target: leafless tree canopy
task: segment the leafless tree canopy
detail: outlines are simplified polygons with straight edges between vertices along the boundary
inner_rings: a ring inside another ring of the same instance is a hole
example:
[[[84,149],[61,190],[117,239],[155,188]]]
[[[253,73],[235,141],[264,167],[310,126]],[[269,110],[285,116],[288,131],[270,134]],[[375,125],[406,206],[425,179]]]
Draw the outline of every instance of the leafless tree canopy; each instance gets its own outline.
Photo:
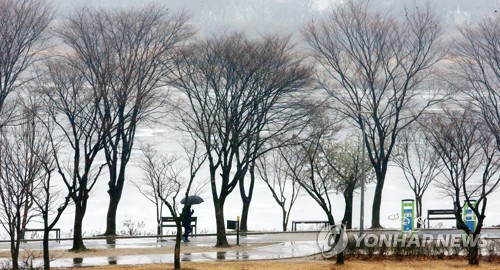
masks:
[[[41,51],[46,48],[46,43],[47,37],[44,33],[53,17],[53,10],[45,1],[29,0],[0,0],[0,108],[0,127],[6,123],[12,116],[14,106],[8,108],[6,102],[7,96],[30,79],[29,70],[34,62],[42,56]]]
[[[359,188],[362,169],[361,162],[362,151],[360,142],[355,140],[356,136],[351,136],[337,142],[325,141],[322,146],[322,152],[324,156],[324,166],[330,167],[330,172],[334,180],[336,190],[341,193],[350,188]],[[372,181],[374,177],[373,168],[370,164],[366,164],[365,170],[366,176],[366,181]]]
[[[422,128],[416,128],[412,127],[402,132],[398,140],[395,152],[393,152],[393,161],[403,172],[404,176],[415,196],[417,217],[422,217],[422,199],[425,192],[429,186],[442,172],[442,161],[434,148],[425,137],[425,135]],[[420,227],[420,222],[416,225]]]
[[[197,141],[190,145],[183,145],[186,156],[188,172],[188,177],[184,177],[186,167],[179,164],[180,159],[174,156],[163,155],[150,146],[145,146],[141,149],[143,154],[140,167],[144,174],[140,182],[136,182],[136,186],[140,189],[141,193],[156,205],[160,215],[158,218],[162,215],[161,211],[161,207],[164,203],[167,207],[176,224],[176,235],[174,253],[174,269],[180,269],[180,245],[182,232],[181,223],[184,213],[179,207],[178,203],[183,195],[186,200],[191,195],[196,195],[200,193],[200,189],[204,186],[194,182],[196,176],[206,159],[207,155],[198,148]],[[158,226],[162,220],[158,220]],[[160,208],[158,205],[159,200]]]
[[[436,103],[437,92],[424,92],[430,96],[424,98],[420,98],[435,72],[435,63],[442,58],[444,51],[438,42],[440,31],[439,22],[429,6],[407,9],[403,19],[398,19],[388,14],[372,11],[368,1],[348,1],[347,3],[332,10],[326,18],[317,22],[313,21],[303,29],[303,35],[311,48],[313,55],[319,66],[321,84],[335,101],[338,112],[359,126],[365,125],[366,135],[365,139],[369,158],[374,167],[377,179],[377,184],[372,213],[372,227],[380,227],[380,208],[382,192],[389,159],[398,134],[417,118],[424,109]],[[366,112],[371,115],[362,115]]]
[[[250,40],[240,33],[212,37],[204,41],[200,41],[181,51],[176,63],[176,69],[171,83],[186,96],[177,107],[183,129],[187,130],[195,138],[201,142],[207,152],[211,177],[211,187],[216,209],[218,238],[217,245],[227,245],[222,208],[226,197],[246,174],[249,166],[256,158],[257,152],[261,151],[266,139],[284,133],[292,125],[297,123],[296,119],[302,117],[293,111],[294,104],[290,102],[285,106],[287,100],[310,83],[311,68],[303,64],[303,59],[294,53],[288,38],[272,37],[268,36],[257,40]],[[220,182],[216,180],[218,171],[221,176]],[[283,118],[286,113],[289,118]]]
[[[300,185],[295,177],[290,172],[285,160],[290,156],[285,155],[286,148],[279,149],[279,148],[266,153],[266,154],[259,156],[256,163],[256,169],[261,179],[266,183],[272,194],[276,202],[280,207],[282,211],[282,221],[283,231],[287,231],[288,221],[294,204],[299,195]]]
[[[484,223],[488,198],[498,187],[500,183],[500,153],[494,136],[489,131],[486,124],[467,106],[462,113],[446,110],[443,114],[433,115],[424,122],[427,129],[427,137],[443,164],[443,180],[439,181],[439,186],[453,199],[455,206],[455,215],[457,223],[457,227],[470,236],[476,236],[480,234]],[[477,218],[477,224],[474,230],[468,227],[462,217],[462,206],[464,202]],[[479,254],[477,245],[469,247],[468,254],[469,264],[479,264],[478,258]]]
[[[86,82],[90,84],[96,94],[103,97],[102,117],[108,117],[112,124],[124,118],[128,119],[122,125],[127,125],[149,114],[163,104],[159,101],[165,100],[162,94],[158,89],[165,84],[161,81],[170,71],[173,49],[194,34],[186,23],[189,17],[184,13],[171,13],[164,7],[151,5],[138,10],[95,10],[86,8],[78,11],[66,18],[65,23],[58,29],[58,34],[69,47],[73,50],[74,64],[85,77]]]
[[[106,235],[116,235],[116,210],[120,201],[125,179],[125,169],[131,154],[137,125],[152,118],[165,105],[166,93],[164,79],[171,70],[173,50],[194,34],[187,24],[188,16],[184,13],[172,13],[164,7],[153,5],[135,10],[105,10],[83,9],[72,14],[58,30],[58,34],[72,50],[74,60],[72,63],[82,74],[95,95],[101,98],[98,107],[98,119],[108,125],[104,150],[108,166],[110,179],[108,183],[109,189],[110,203],[108,211]]]
[[[85,250],[82,237],[82,221],[85,214],[89,195],[105,165],[94,163],[97,154],[104,148],[104,134],[108,127],[99,119],[98,108],[100,99],[87,85],[83,75],[68,59],[55,59],[47,62],[45,76],[39,80],[37,87],[43,99],[46,117],[42,119],[46,127],[47,133],[50,137],[51,147],[55,153],[55,162],[58,174],[62,177],[65,186],[71,199],[75,205],[75,216],[73,250]]]
[[[33,196],[41,192],[41,186],[46,180],[50,178],[51,172],[46,170],[46,166],[51,160],[51,151],[47,137],[45,135],[45,130],[36,117],[37,109],[30,95],[24,95],[23,100],[19,102],[21,106],[19,113],[22,117],[18,125],[12,126],[6,126],[1,129],[0,136],[0,221],[3,228],[8,232],[10,243],[10,248],[14,269],[18,269],[18,258],[20,246],[21,236],[29,221],[40,213],[35,206],[39,199]]]
[[[453,52],[453,59],[456,64],[454,70],[458,79],[455,86],[460,89],[465,93],[466,97],[470,97],[474,100],[478,111],[480,111],[484,120],[491,131],[496,137],[497,142],[500,146],[500,85],[500,18],[497,16],[486,19],[478,25],[473,27],[461,28],[461,38],[455,44]]]
[[[142,194],[150,198],[157,198],[161,201],[162,198],[170,204],[173,210],[177,213],[176,203],[179,201],[178,196],[182,196],[181,191],[186,187],[187,181],[181,176],[182,168],[179,164],[179,157],[162,155],[159,152],[151,147],[146,147],[142,149],[143,156],[140,165],[140,167],[144,174],[141,184],[136,184]]]
[[[335,225],[333,214],[334,204],[333,206],[329,192],[335,190],[336,184],[334,180],[335,176],[332,169],[328,164],[325,158],[324,148],[328,141],[333,140],[339,129],[339,125],[328,116],[328,111],[321,107],[313,108],[310,120],[302,140],[298,141],[295,145],[291,145],[284,148],[280,149],[287,167],[288,172],[315,201],[320,206],[327,216],[328,220],[331,225]]]
[[[497,188],[500,179],[498,174],[500,167],[500,159],[495,140],[491,133],[487,132],[487,128],[483,121],[479,119],[467,109],[460,114],[453,110],[446,110],[444,114],[437,114],[430,117],[426,117],[424,121],[426,128],[427,138],[436,151],[436,153],[443,162],[443,180],[439,180],[439,186],[451,196],[455,202],[460,201],[460,196],[465,196],[466,199],[479,197],[488,195]],[[479,175],[481,175],[480,184],[475,183],[469,184],[469,182],[476,182]]]

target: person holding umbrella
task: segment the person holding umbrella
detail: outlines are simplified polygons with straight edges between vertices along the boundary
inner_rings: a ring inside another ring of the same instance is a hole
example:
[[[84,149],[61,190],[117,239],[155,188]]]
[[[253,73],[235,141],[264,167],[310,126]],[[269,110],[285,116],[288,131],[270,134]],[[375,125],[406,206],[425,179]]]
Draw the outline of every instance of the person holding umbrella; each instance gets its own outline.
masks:
[[[192,195],[186,197],[181,200],[181,203],[185,205],[183,209],[182,216],[182,225],[184,228],[183,241],[186,242],[190,242],[188,238],[188,235],[192,232],[192,228],[191,224],[192,216],[194,212],[191,208],[192,203],[193,204],[199,204],[203,202],[204,200],[200,197],[196,195]]]
[[[195,211],[191,209],[191,204],[186,204],[183,209],[182,216],[182,225],[184,228],[183,241],[185,242],[189,242],[188,235],[192,232],[191,219],[192,216],[194,212]]]

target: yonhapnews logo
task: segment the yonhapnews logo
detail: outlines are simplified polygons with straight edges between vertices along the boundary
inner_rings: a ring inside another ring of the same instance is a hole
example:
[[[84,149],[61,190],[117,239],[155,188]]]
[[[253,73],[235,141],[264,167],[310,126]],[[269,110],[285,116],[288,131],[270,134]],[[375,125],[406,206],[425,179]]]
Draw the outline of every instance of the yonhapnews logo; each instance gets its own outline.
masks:
[[[352,234],[352,243],[356,249],[366,247],[370,248],[377,247],[401,247],[405,248],[420,247],[431,247],[432,245],[449,248],[458,247],[473,247],[478,246],[480,249],[486,247],[488,243],[486,234],[475,235],[477,236],[461,234],[415,234],[407,235],[402,233],[384,234],[369,233],[360,235],[356,234]],[[349,239],[343,224],[331,225],[323,227],[317,236],[317,242],[322,254],[325,258],[330,258],[342,252],[346,249]]]
[[[326,258],[330,258],[342,252],[346,249],[348,241],[348,236],[345,230],[345,227],[342,223],[337,225],[332,225],[324,226],[317,236],[317,243],[321,251],[322,255]]]

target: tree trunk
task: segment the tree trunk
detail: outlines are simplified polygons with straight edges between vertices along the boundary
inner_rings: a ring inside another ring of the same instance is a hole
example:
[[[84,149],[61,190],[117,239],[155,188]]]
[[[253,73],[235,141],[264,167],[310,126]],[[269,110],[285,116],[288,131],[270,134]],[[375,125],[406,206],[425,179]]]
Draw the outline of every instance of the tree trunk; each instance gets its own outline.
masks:
[[[19,268],[19,261],[18,263],[19,255],[19,243],[17,246],[16,243],[17,239],[12,235],[11,234],[11,239],[10,243],[11,249],[12,265],[12,269],[14,270],[18,270]],[[17,237],[20,238],[19,234]]]
[[[174,252],[174,269],[181,269],[180,251],[181,249],[182,229],[182,225],[179,219],[177,222],[176,220],[176,234]]]
[[[350,186],[345,190],[343,194],[345,202],[345,207],[344,216],[342,222],[346,227],[344,228],[348,229],[352,229],[352,214],[353,202],[354,184],[352,187]]]
[[[477,244],[475,245],[473,245],[469,244],[468,251],[468,264],[471,265],[479,265],[479,259],[478,261],[479,252],[479,248]],[[478,237],[478,236],[474,234],[474,235],[470,237]]]
[[[224,214],[223,209],[224,205],[224,201],[220,202],[222,201],[220,199],[214,202],[214,204],[216,221],[217,235],[216,247],[228,247],[229,245],[227,241],[225,226]]]
[[[248,231],[248,227],[247,224],[249,209],[251,201],[251,199],[245,198],[242,197],[242,201],[243,205],[242,210],[240,222],[240,231],[244,232]]]
[[[283,204],[282,209],[282,220],[283,232],[286,232],[287,230],[288,221],[286,209],[285,211],[284,206]]]
[[[70,251],[75,252],[85,251],[87,249],[86,248],[83,242],[83,235],[82,228],[83,220],[85,213],[85,208],[80,206],[76,205],[75,206],[75,215],[73,233],[73,246],[70,250]]]
[[[104,235],[107,236],[117,236],[116,225],[116,219],[117,209],[120,202],[125,180],[126,172],[126,166],[128,163],[129,156],[131,149],[132,144],[129,145],[123,141],[123,146],[122,144],[123,149],[119,155],[119,158],[116,156],[119,151],[116,149],[113,150],[111,155],[107,154],[106,157],[108,161],[108,169],[111,173],[109,175],[110,179],[108,183],[108,189],[109,201],[108,210],[106,218],[106,229]],[[109,160],[112,160],[111,164],[109,164]],[[115,166],[119,162],[119,167]]]
[[[373,229],[382,228],[381,224],[380,223],[380,210],[382,199],[383,186],[384,186],[385,177],[379,177],[377,174],[377,180],[374,197],[372,208],[372,224],[371,228]]]
[[[334,218],[332,214],[330,212],[326,212],[329,224],[330,225],[334,226],[335,224]]]
[[[336,259],[336,264],[339,265],[343,265],[344,263],[344,252],[340,252],[342,253],[337,254]]]
[[[254,185],[255,181],[255,161],[251,164],[249,172],[250,176],[250,183],[248,193],[248,195],[246,195],[244,182],[245,178],[243,176],[240,180],[239,183],[240,193],[243,205],[240,222],[240,231],[244,231],[244,232],[248,231],[248,216],[250,204],[253,196]]]
[[[44,263],[43,265],[45,270],[49,270],[50,269],[50,265],[49,246],[49,233],[50,231],[48,227],[46,226],[44,230],[43,239],[43,259]]]
[[[345,264],[344,263],[344,255],[342,251],[341,253],[337,254],[336,257],[336,264],[341,265]],[[334,219],[332,214],[330,213],[328,213],[328,220],[330,225],[333,226],[335,225]],[[344,241],[342,240],[341,240],[342,234],[340,233],[341,234],[337,234],[335,238],[335,245],[336,245],[341,241]]]
[[[422,217],[422,196],[420,196],[416,195],[415,200],[416,198],[416,217],[418,218]],[[421,228],[422,224],[419,222],[417,222],[417,229]],[[420,218],[419,220],[421,220]]]
[[[104,234],[106,236],[116,236],[116,215],[118,206],[120,199],[121,196],[117,196],[116,187],[115,190],[109,191],[109,195],[110,199],[108,209],[107,215],[107,219],[106,230]]]
[[[481,217],[478,218],[476,227],[473,233],[469,234],[469,237],[474,237],[471,239],[469,239],[468,256],[468,264],[471,265],[479,265],[479,252],[480,254],[479,245],[479,241],[477,238],[480,236],[483,225],[484,217],[484,215],[482,219]]]

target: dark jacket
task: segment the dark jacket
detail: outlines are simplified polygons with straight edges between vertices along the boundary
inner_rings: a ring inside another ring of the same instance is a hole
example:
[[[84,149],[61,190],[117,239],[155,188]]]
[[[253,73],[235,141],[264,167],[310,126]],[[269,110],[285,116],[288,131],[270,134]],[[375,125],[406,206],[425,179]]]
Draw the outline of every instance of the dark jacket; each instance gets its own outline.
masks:
[[[191,210],[191,206],[185,206],[182,213],[182,225],[185,226],[189,226],[191,222],[191,218],[194,212],[194,210]]]

